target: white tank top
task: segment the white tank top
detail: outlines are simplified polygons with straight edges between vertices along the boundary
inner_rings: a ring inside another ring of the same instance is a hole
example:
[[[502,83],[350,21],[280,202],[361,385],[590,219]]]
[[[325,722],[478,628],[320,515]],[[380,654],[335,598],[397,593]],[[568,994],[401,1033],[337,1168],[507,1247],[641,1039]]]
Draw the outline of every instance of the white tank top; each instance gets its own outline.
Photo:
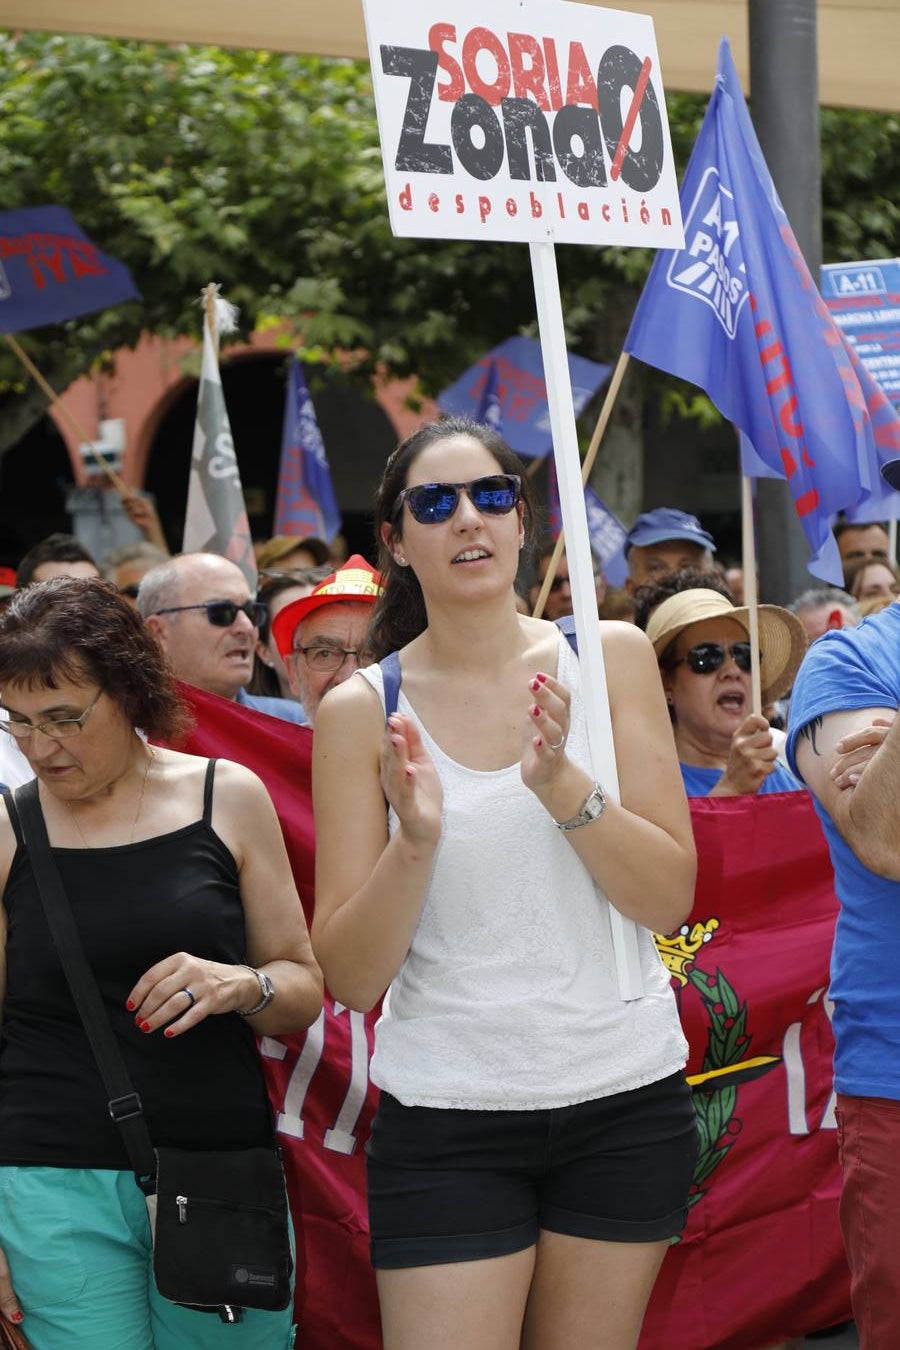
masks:
[[[627,1003],[618,997],[607,902],[567,840],[521,778],[519,763],[494,771],[473,770],[454,761],[434,742],[400,689],[398,709],[417,722],[444,789],[443,830],[421,913],[406,957],[385,998],[376,1033],[371,1079],[403,1104],[466,1109],[541,1109],[573,1104],[627,1090],[661,1079],[683,1067],[688,1053],[669,980],[648,930],[637,929],[645,995]],[[560,639],[559,678],[573,691],[568,753],[575,762],[591,769],[577,659],[564,638]],[[384,701],[383,675],[378,665],[359,671]],[[388,825],[393,834],[400,822],[391,810]]]

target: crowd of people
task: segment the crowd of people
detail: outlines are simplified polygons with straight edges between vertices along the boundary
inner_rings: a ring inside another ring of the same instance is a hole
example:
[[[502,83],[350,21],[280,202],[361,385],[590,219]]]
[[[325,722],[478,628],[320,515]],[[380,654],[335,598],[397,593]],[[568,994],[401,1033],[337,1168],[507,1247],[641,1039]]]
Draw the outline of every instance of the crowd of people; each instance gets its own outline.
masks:
[[[288,1346],[291,1314],[250,1312],[237,1329],[155,1295],[146,1214],[42,914],[15,793],[34,779],[49,838],[125,1060],[139,1084],[155,1143],[239,1149],[276,1137],[254,1038],[300,1037],[320,1018],[323,994],[371,1018],[378,1103],[367,1151],[371,1269],[349,1274],[376,1283],[387,1350],[593,1347],[600,1323],[608,1350],[633,1349],[663,1255],[683,1226],[698,1145],[677,1006],[651,935],[675,931],[691,911],[696,862],[687,798],[810,792],[828,835],[841,905],[832,981],[845,1190],[842,1216],[863,1350],[889,1348],[900,1271],[891,1241],[900,1181],[894,1146],[900,1118],[895,999],[900,648],[900,577],[881,524],[838,524],[846,587],[808,588],[788,606],[758,606],[761,706],[753,707],[751,628],[740,569],[719,562],[714,536],[686,511],[658,507],[637,517],[623,545],[629,578],[620,592],[595,575],[618,771],[616,799],[593,777],[578,656],[555,622],[573,611],[565,554],[551,581],[529,477],[501,436],[455,417],[423,426],[390,456],[375,505],[377,565],[318,540],[281,536],[257,545],[258,591],[226,557],[169,553],[149,505],[133,516],[145,537],[97,562],[74,537],[54,534],[27,552],[0,601],[0,876],[5,954],[0,1080],[0,1312],[40,1350],[66,1346]],[[186,715],[178,681],[312,739],[316,837],[315,913],[309,936],[271,799],[248,768],[179,752]],[[637,922],[641,996],[620,999],[606,906]],[[304,1307],[301,1279],[295,1306],[302,1343]],[[530,614],[545,589],[544,618]]]

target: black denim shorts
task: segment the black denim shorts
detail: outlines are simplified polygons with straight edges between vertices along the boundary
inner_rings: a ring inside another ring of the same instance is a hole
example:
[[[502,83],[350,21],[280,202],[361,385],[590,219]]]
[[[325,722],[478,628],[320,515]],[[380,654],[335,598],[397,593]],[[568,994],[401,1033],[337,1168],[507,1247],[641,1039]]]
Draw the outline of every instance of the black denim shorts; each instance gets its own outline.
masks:
[[[488,1111],[405,1106],[382,1092],[367,1150],[372,1265],[383,1270],[495,1257],[524,1249],[536,1243],[540,1229],[591,1239],[622,1242],[653,1242],[671,1238],[682,1230],[697,1151],[696,1125],[690,1091],[681,1072],[643,1087],[568,1107],[536,1110]]]

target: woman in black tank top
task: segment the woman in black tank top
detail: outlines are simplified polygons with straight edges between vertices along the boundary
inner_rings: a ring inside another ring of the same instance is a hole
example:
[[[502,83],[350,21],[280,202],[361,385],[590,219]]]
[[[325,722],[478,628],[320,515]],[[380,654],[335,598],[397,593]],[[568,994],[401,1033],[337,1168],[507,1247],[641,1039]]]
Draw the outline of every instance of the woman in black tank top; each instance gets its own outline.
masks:
[[[273,1128],[254,1036],[302,1030],[316,1020],[323,991],[273,806],[257,777],[236,764],[203,760],[149,744],[137,732],[169,741],[183,731],[184,713],[160,650],[136,613],[106,583],[60,578],[19,591],[0,619],[0,699],[9,719],[4,725],[34,769],[49,839],[85,949],[130,1076],[142,1099],[152,1142],[187,1149],[239,1149],[273,1143]],[[138,1189],[44,916],[12,797],[0,815],[3,1023],[0,1044],[0,1249],[0,1314],[22,1327],[37,1350],[116,1343],[145,1350],[182,1345],[285,1347],[292,1314],[249,1312],[239,1329],[160,1300],[149,1277],[150,1249]],[[137,1272],[129,1285],[120,1276],[130,1262]],[[70,1272],[86,1268],[79,1288]]]

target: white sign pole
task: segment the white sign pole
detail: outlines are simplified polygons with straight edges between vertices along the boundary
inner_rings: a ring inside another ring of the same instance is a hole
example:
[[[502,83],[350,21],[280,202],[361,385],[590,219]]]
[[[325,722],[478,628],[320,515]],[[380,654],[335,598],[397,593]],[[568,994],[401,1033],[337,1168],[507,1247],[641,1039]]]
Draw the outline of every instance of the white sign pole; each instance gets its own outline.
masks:
[[[620,801],[616,762],[584,498],[558,277],[553,242],[529,243],[562,518],[566,541],[587,727],[593,773],[612,800]],[[622,916],[610,903],[609,910],[620,996],[627,1001],[643,994],[636,923]]]

